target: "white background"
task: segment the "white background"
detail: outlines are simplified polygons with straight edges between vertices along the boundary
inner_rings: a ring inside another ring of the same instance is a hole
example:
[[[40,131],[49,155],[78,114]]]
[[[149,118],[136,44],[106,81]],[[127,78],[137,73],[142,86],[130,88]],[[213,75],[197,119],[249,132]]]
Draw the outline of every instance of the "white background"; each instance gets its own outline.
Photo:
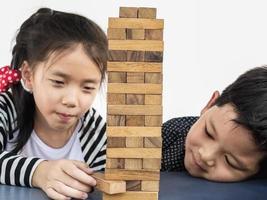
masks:
[[[164,84],[163,101],[164,111],[163,120],[165,121],[173,117],[191,115],[198,115],[201,109],[209,99],[214,90],[222,91],[226,86],[236,79],[238,75],[251,68],[263,65],[267,63],[267,14],[266,10],[267,4],[267,0],[150,0],[68,0],[63,1],[47,0],[9,0],[1,3],[0,22],[1,27],[0,40],[0,67],[10,63],[12,46],[16,31],[24,20],[25,20],[40,7],[44,6],[59,10],[72,12],[84,15],[99,24],[106,33],[108,22],[108,17],[119,17],[119,6],[146,7],[157,7],[157,18],[161,18],[165,20],[164,34]],[[96,100],[95,105],[104,117],[106,110],[105,92],[102,91]]]

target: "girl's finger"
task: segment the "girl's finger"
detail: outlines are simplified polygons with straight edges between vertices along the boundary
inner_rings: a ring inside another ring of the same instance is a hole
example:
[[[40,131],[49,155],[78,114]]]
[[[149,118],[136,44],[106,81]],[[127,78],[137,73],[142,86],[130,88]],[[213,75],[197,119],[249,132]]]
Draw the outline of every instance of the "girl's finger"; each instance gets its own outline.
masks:
[[[71,198],[61,194],[56,191],[52,188],[48,188],[45,192],[46,192],[47,196],[51,198],[51,199],[66,200],[70,200]]]
[[[68,186],[61,182],[57,181],[58,182],[54,182],[53,186],[54,190],[64,196],[69,197],[75,198],[78,199],[86,199],[88,196],[86,192],[83,192],[75,189],[69,186]]]

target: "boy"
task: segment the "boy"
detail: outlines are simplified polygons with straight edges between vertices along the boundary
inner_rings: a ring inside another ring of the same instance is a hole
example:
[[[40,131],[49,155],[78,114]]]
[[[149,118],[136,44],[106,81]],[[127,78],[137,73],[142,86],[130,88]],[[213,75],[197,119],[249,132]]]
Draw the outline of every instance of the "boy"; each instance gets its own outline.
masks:
[[[220,96],[219,91],[215,91],[206,106],[202,109],[200,117],[192,117],[174,118],[164,123],[162,128],[163,142],[163,149],[162,170],[175,171],[187,170],[193,176],[199,177],[214,181],[230,182],[243,180],[256,175],[262,171],[267,159],[267,87],[267,66],[252,69],[239,76],[237,80],[227,87]]]

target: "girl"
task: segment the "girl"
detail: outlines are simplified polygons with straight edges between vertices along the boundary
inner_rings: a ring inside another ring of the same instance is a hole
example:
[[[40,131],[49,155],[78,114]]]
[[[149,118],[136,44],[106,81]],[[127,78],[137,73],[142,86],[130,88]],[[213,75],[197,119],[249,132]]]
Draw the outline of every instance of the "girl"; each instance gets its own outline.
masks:
[[[105,76],[107,56],[107,40],[105,35],[98,25],[85,17],[74,14],[57,11],[46,8],[41,8],[22,24],[18,32],[12,54],[11,68],[7,66],[0,69],[0,150],[0,180],[2,184],[6,184],[41,188],[49,197],[54,199],[87,198],[87,194],[97,182],[90,176],[95,170],[102,170],[105,165],[106,144],[105,123],[102,118],[91,106]]]

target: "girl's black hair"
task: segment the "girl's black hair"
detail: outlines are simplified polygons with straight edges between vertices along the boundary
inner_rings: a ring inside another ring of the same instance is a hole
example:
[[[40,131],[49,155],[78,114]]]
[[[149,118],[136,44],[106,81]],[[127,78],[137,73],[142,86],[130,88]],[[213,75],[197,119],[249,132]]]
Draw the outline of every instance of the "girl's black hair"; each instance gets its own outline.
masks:
[[[58,11],[47,8],[41,8],[23,23],[18,31],[15,44],[12,51],[12,56],[11,67],[14,69],[19,69],[24,61],[28,62],[32,69],[35,65],[40,62],[46,61],[51,53],[55,52],[59,53],[71,48],[76,45],[80,44],[89,58],[93,60],[98,67],[101,73],[101,81],[103,81],[105,77],[107,61],[107,39],[105,34],[99,26],[89,19],[80,15]],[[24,90],[20,83],[12,86],[12,90],[17,116],[16,121],[19,132],[17,143],[12,152],[16,153],[21,150],[28,140],[32,132],[34,125],[35,102],[34,101],[33,95]]]
[[[228,103],[234,106],[236,112],[238,116],[234,121],[249,130],[256,144],[259,148],[259,150],[266,153],[266,156],[262,160],[260,164],[260,168],[261,168],[259,173],[263,175],[263,170],[267,176],[267,110],[267,66],[263,66],[261,67],[257,67],[250,70],[241,75],[231,84],[225,89],[215,103],[218,106],[222,106]]]

